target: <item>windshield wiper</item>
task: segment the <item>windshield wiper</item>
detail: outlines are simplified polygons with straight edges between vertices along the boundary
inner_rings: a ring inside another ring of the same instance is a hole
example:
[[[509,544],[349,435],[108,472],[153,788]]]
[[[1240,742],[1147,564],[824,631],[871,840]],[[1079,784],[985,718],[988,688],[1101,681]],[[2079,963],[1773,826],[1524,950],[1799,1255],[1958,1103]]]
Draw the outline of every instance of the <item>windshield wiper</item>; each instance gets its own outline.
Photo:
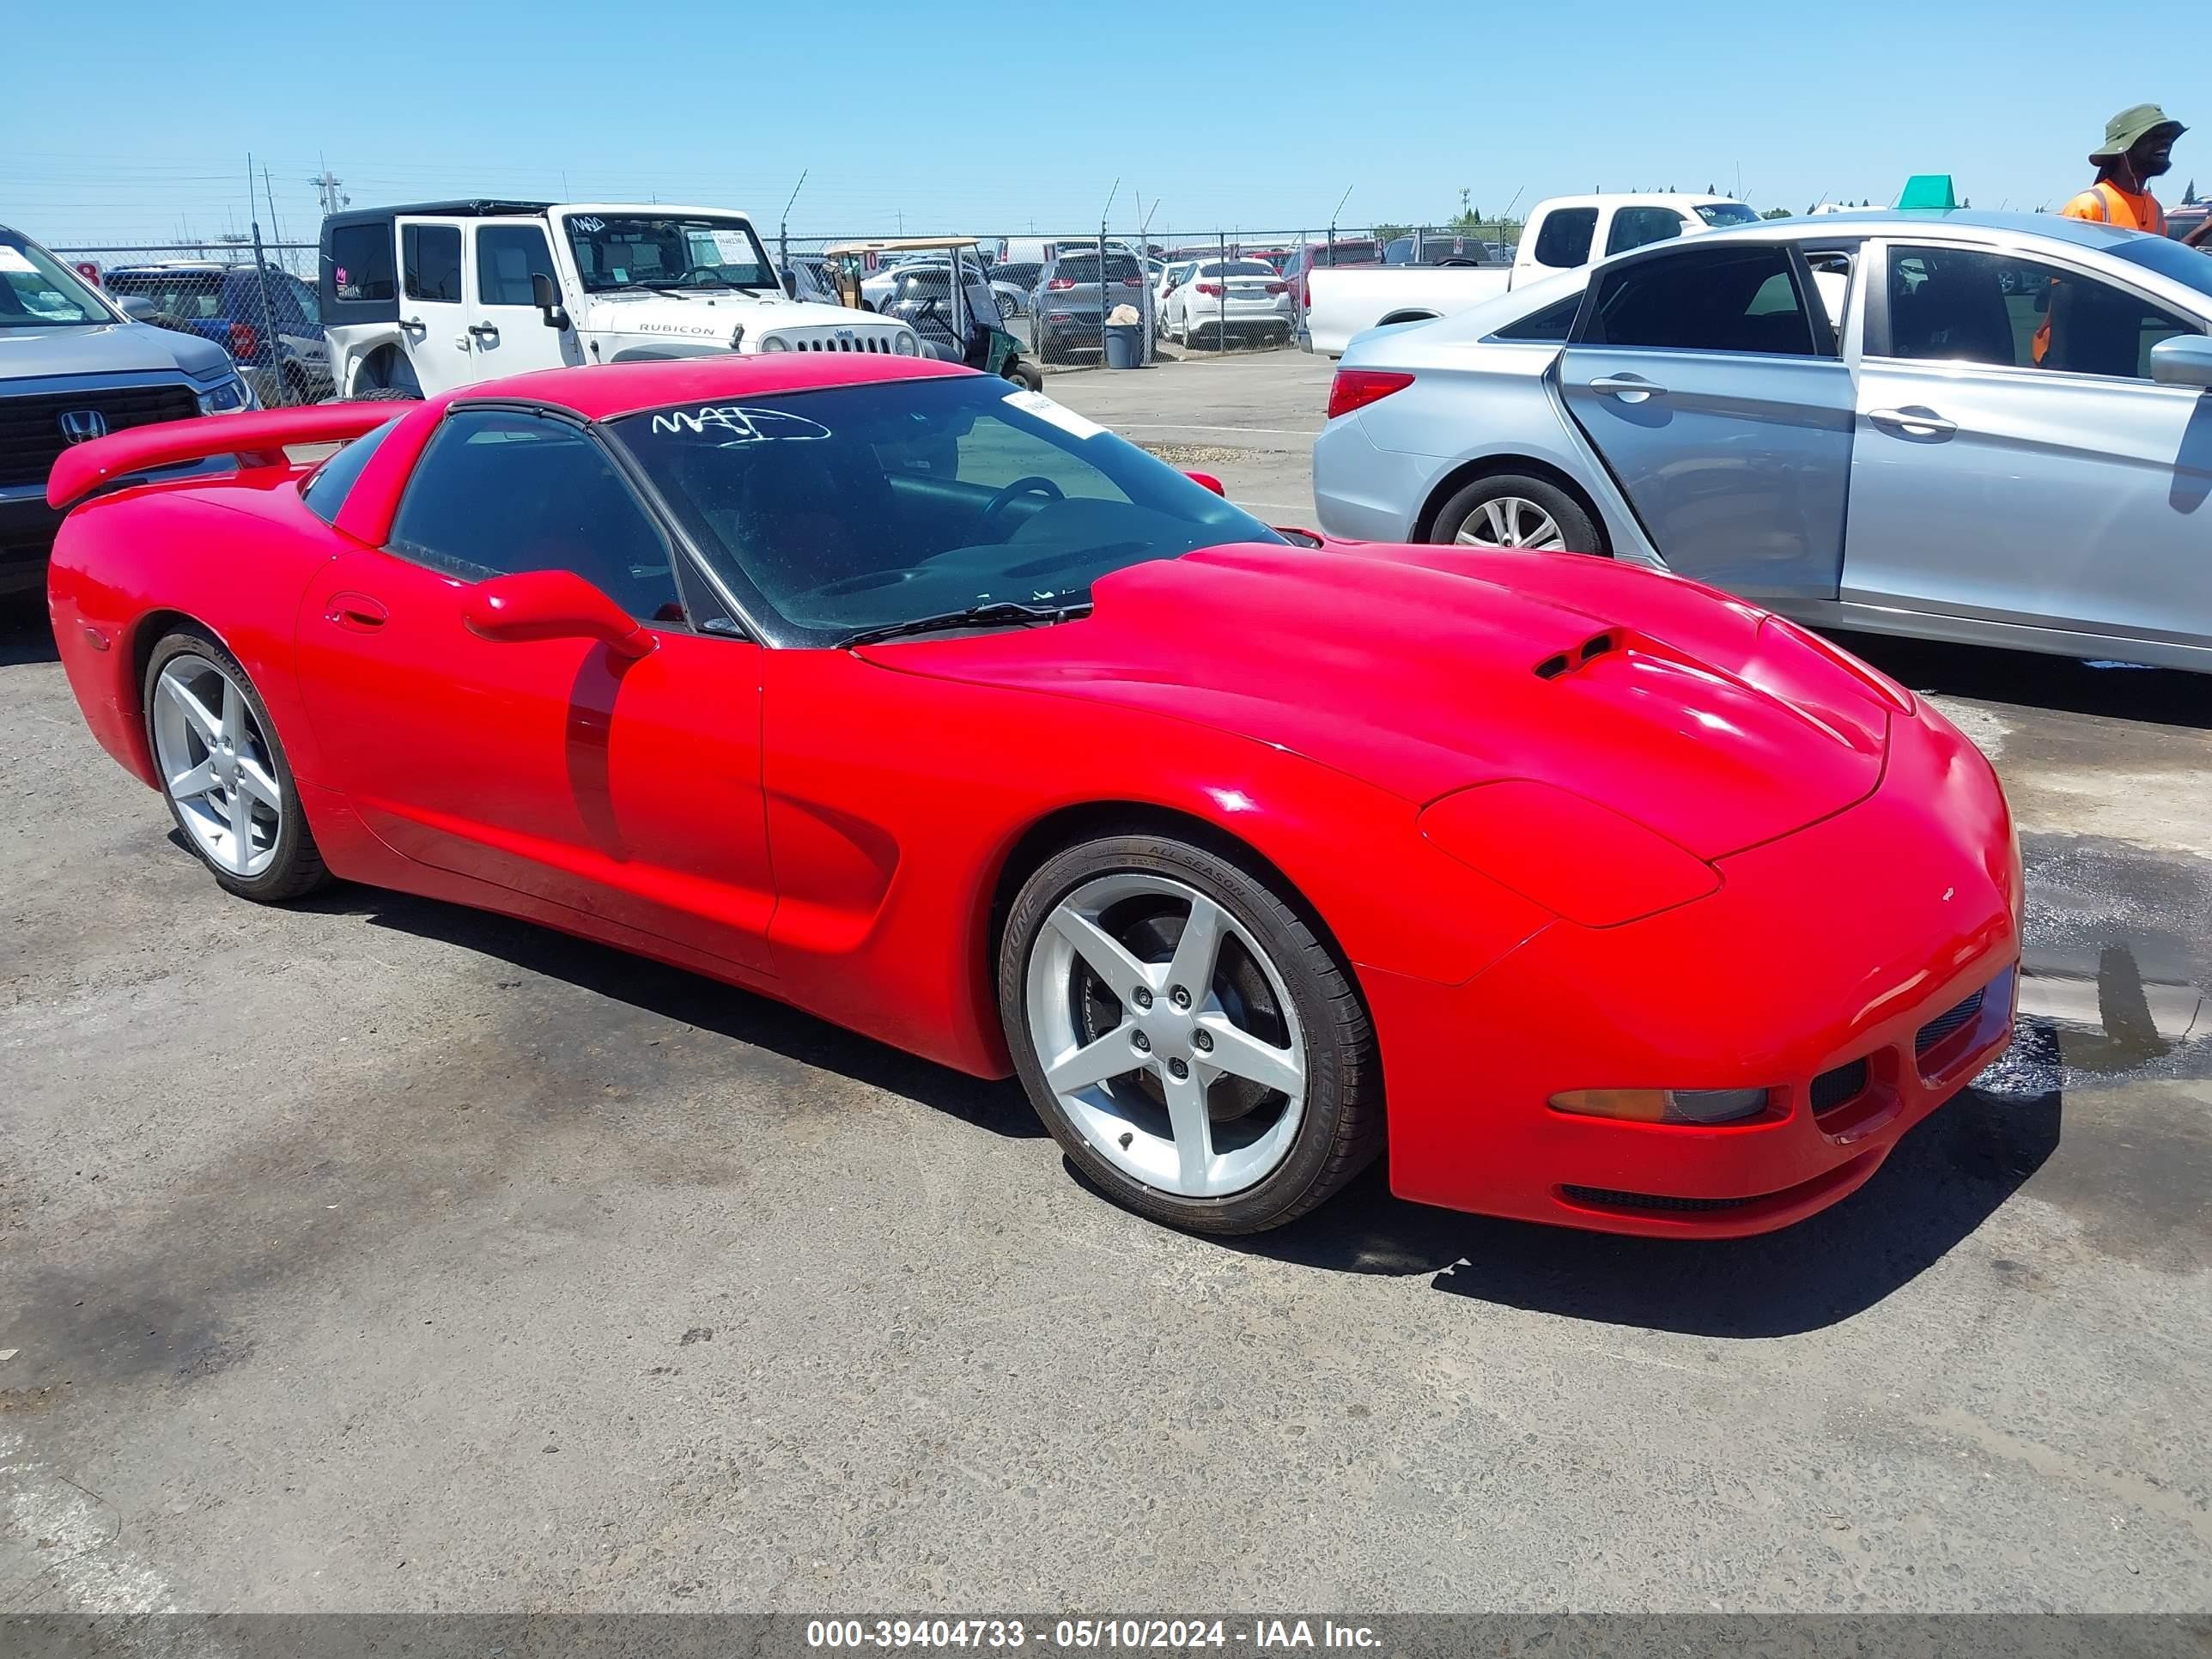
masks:
[[[1089,615],[1093,606],[1089,600],[1060,607],[1012,601],[994,601],[953,611],[944,612],[861,630],[837,641],[836,648],[842,649],[910,635],[1004,623],[1054,623]]]

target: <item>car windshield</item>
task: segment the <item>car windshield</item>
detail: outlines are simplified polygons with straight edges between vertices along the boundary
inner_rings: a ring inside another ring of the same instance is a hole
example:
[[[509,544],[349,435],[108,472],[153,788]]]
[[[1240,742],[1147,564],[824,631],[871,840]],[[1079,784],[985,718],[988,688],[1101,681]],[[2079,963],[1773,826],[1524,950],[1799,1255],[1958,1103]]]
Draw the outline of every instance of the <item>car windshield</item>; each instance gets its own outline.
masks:
[[[962,374],[755,396],[640,413],[610,423],[733,591],[775,618],[793,643],[830,647],[854,634],[981,605],[1008,603],[1056,609],[1088,603],[1091,583],[1111,571],[1219,544],[1283,540],[1257,520],[1140,449],[1045,398],[990,376]]]
[[[105,283],[111,294],[145,298],[158,313],[169,319],[186,321],[219,319],[224,317],[222,273],[214,270],[179,270],[157,271],[109,271]]]
[[[2198,294],[2212,297],[2212,255],[2167,238],[2144,234],[2122,238],[2106,249],[2115,257],[2145,268],[2184,284]]]
[[[79,277],[37,246],[16,237],[0,235],[0,328],[112,324],[116,319]]]
[[[1697,204],[1694,210],[1708,226],[1717,227],[1753,224],[1760,222],[1759,215],[1753,208],[1741,203]]]
[[[1099,262],[1096,252],[1087,255],[1064,255],[1054,264],[1053,274],[1055,277],[1081,283],[1095,283],[1098,281]],[[1105,264],[1109,280],[1126,281],[1142,278],[1142,269],[1133,256],[1109,252]]]
[[[696,215],[666,216],[569,214],[563,223],[586,290],[595,293],[629,289],[781,289],[774,270],[750,224],[740,219]]]

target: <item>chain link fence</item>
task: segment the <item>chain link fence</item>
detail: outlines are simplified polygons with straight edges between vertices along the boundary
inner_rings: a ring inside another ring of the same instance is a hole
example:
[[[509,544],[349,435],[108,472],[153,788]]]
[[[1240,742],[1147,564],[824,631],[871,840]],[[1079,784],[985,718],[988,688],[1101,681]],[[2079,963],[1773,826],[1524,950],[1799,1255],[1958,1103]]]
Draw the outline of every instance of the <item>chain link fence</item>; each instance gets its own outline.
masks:
[[[313,244],[223,241],[131,246],[57,246],[52,250],[143,320],[210,340],[225,349],[264,404],[276,406],[318,401],[331,394],[330,369],[316,290],[318,247]]]

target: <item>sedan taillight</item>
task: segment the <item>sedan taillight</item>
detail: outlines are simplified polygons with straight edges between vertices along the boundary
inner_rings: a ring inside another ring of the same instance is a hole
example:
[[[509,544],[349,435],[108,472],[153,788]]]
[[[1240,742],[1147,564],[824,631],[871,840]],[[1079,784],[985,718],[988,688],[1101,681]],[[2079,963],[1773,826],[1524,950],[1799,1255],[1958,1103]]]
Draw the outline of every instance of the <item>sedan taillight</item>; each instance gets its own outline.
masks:
[[[1288,291],[1287,284],[1279,281],[1267,283],[1265,286],[1265,292],[1271,295],[1279,295]]]
[[[241,322],[231,322],[228,330],[230,349],[234,358],[242,362],[251,362],[258,356],[259,349],[258,331],[252,325]]]
[[[1045,284],[1048,290],[1060,290],[1071,289],[1076,286],[1074,279],[1063,276],[1054,276]]]
[[[1222,293],[1222,288],[1217,283],[1202,282],[1195,284],[1197,292],[1203,296],[1211,297],[1218,297]]]
[[[1413,383],[1414,375],[1398,372],[1339,368],[1333,380],[1327,409],[1327,417],[1332,419],[1368,406]]]

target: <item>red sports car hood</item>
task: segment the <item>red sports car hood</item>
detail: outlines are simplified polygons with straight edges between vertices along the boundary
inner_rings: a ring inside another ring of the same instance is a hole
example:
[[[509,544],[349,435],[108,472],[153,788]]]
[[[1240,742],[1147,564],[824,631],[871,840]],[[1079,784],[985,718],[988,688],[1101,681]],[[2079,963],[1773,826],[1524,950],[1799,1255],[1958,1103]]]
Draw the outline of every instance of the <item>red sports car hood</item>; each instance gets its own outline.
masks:
[[[1240,544],[1125,568],[1095,584],[1093,615],[1064,625],[869,646],[860,654],[884,668],[1117,703],[1205,725],[1288,749],[1421,804],[1468,785],[1510,778],[1538,780],[1604,803],[1708,859],[1799,829],[1865,798],[1880,781],[1892,708],[1911,708],[1905,696],[1766,613],[1686,580],[1594,559],[1432,547],[1297,548]]]

